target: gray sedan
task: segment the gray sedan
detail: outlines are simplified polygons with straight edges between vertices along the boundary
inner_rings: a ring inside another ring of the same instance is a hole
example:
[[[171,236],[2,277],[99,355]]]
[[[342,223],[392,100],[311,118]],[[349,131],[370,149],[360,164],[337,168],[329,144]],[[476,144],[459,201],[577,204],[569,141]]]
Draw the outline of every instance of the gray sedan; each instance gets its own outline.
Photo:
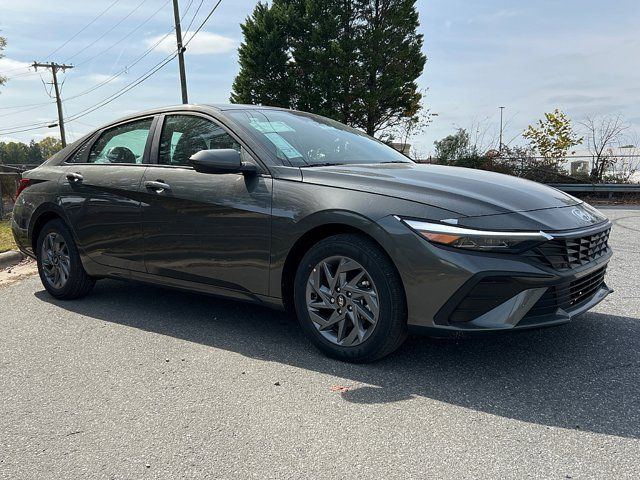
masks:
[[[20,250],[36,258],[43,286],[56,298],[73,300],[89,293],[96,280],[106,277],[152,283],[294,310],[307,336],[326,354],[348,361],[373,361],[399,348],[409,331],[425,333],[509,330],[563,324],[592,307],[610,293],[604,278],[611,251],[607,242],[611,224],[600,212],[576,198],[543,185],[490,172],[434,165],[418,165],[384,144],[340,123],[308,113],[265,107],[234,105],[184,105],[139,113],[102,127],[67,147],[39,167],[24,174],[14,212],[12,228]]]

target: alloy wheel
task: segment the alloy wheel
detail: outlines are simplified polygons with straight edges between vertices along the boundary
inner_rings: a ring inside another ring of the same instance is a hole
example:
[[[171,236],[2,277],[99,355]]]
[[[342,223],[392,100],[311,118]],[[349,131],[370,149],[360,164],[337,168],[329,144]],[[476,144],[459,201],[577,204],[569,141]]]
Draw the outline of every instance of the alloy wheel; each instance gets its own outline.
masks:
[[[41,262],[44,275],[48,283],[55,289],[62,289],[66,284],[69,278],[71,268],[71,264],[69,252],[67,244],[63,237],[58,233],[52,232],[47,234],[42,243],[41,252]]]
[[[337,345],[351,347],[359,345],[369,338],[378,323],[379,311],[378,292],[370,275],[364,267],[353,259],[342,256],[332,256],[321,261],[314,267],[307,282],[306,295],[307,309],[314,326],[324,338]]]

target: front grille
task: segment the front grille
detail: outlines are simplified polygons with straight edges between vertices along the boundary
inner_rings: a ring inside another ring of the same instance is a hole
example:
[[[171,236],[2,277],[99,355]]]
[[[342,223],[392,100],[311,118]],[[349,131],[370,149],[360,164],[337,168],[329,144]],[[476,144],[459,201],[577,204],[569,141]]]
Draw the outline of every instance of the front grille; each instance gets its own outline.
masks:
[[[573,281],[550,287],[526,315],[524,320],[519,323],[523,324],[527,322],[523,321],[529,318],[552,314],[559,308],[566,310],[571,310],[578,307],[591,299],[603,284],[606,271],[606,266],[591,273]]]
[[[586,236],[571,238],[559,238],[551,240],[525,253],[526,255],[547,266],[549,266],[557,270],[566,270],[584,265],[607,254],[609,251],[608,241],[610,232],[610,228],[603,231]]]

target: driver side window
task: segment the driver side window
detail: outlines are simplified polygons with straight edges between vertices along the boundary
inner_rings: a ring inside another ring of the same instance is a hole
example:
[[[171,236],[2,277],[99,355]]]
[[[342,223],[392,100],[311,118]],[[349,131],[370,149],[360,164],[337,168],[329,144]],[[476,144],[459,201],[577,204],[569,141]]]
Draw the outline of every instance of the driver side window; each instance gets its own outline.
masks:
[[[158,162],[163,165],[188,166],[190,157],[199,151],[210,149],[234,149],[240,152],[240,145],[220,126],[214,122],[198,116],[190,115],[170,115],[165,118],[161,133]]]
[[[148,136],[152,122],[152,118],[148,118],[117,126],[103,132],[91,148],[88,158],[88,163],[103,164],[117,163],[122,164],[141,164],[143,161],[143,157]]]

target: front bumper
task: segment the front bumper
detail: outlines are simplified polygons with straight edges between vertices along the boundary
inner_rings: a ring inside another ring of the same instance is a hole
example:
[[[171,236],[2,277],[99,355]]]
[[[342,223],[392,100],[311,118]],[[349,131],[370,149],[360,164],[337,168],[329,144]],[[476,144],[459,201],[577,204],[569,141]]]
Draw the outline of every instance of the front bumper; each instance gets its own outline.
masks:
[[[562,324],[583,313],[601,301],[612,291],[605,283],[606,267],[612,254],[610,248],[599,250],[596,258],[560,266],[555,263],[544,265],[537,258],[523,254],[494,254],[463,251],[453,248],[442,248],[426,241],[398,222],[384,221],[384,228],[396,238],[397,247],[390,252],[403,281],[407,300],[409,328],[415,332],[442,331],[490,331],[532,328]],[[611,226],[608,222],[588,233],[605,231]]]
[[[459,331],[521,329],[557,325],[569,322],[573,318],[587,311],[605,298],[612,290],[605,284],[606,263],[595,262],[577,272],[572,272],[555,279],[533,276],[523,276],[487,274],[479,274],[466,283],[454,296],[449,299],[437,313],[434,319],[434,326]]]

